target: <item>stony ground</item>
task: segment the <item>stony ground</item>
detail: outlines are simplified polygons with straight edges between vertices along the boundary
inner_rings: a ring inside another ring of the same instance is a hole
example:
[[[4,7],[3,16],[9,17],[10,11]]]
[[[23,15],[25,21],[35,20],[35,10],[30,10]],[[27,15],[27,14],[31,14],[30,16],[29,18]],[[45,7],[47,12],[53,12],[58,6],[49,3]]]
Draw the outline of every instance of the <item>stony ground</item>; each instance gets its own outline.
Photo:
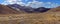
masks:
[[[57,12],[53,13],[52,12],[50,13],[36,13],[24,14],[3,14],[5,15],[1,14],[0,15],[0,24],[60,24],[60,13],[55,13]]]

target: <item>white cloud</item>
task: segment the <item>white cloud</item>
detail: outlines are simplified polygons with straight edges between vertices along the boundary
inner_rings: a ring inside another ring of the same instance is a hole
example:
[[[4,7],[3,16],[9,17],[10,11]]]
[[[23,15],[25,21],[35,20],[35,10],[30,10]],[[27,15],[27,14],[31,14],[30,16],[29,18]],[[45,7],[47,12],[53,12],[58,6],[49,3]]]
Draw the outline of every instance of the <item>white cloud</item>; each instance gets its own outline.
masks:
[[[47,4],[53,4],[51,2],[47,2]]]
[[[6,0],[1,4],[5,4],[3,3],[8,4],[12,4],[17,3],[21,3],[22,0]]]
[[[58,3],[54,3],[50,5],[53,7],[56,7],[60,5]]]
[[[34,0],[31,2],[29,2],[25,5],[28,6],[35,8],[41,7],[45,4],[43,2],[39,2]]]
[[[44,5],[43,2],[33,1],[35,2],[28,2],[27,6],[29,6],[35,8],[42,7]]]

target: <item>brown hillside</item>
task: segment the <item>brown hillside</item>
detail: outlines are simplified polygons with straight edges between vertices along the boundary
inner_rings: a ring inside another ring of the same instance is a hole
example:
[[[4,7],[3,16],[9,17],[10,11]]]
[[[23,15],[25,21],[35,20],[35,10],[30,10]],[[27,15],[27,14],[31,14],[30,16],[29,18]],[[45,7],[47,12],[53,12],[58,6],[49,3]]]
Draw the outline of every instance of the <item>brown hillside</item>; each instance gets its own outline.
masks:
[[[21,12],[19,12],[14,10],[4,5],[0,5],[0,14],[17,14]]]
[[[48,11],[49,12],[60,12],[60,5],[59,7],[53,8]]]

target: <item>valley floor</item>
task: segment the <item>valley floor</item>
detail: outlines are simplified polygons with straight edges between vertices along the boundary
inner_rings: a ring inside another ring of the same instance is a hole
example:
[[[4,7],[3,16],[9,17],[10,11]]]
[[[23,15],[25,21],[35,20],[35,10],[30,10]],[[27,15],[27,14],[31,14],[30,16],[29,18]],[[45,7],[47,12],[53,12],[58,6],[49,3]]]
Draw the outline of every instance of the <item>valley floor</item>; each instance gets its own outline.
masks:
[[[0,14],[0,24],[60,24],[60,13],[32,13],[28,14],[4,14],[6,15]]]

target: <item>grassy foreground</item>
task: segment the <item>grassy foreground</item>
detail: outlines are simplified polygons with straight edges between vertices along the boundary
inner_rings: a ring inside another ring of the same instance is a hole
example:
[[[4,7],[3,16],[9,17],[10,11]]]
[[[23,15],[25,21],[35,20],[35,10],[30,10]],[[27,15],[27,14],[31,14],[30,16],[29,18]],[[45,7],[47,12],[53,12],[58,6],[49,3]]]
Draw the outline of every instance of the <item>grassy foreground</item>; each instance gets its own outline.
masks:
[[[0,14],[0,24],[60,24],[60,13],[32,13],[28,14],[4,14],[6,15]]]

